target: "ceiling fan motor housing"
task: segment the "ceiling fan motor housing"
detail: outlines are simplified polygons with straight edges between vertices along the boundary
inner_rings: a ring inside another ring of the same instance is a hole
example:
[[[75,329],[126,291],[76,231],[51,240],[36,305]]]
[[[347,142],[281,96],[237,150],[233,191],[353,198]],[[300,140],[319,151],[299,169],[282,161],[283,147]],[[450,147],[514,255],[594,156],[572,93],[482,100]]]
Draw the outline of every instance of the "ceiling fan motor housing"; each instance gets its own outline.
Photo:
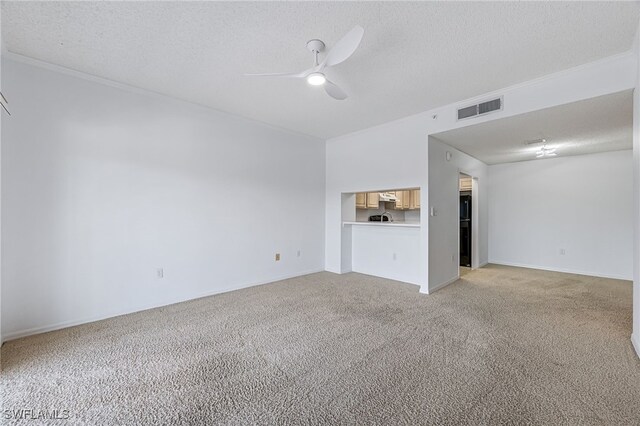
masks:
[[[324,50],[325,46],[324,42],[318,39],[313,39],[308,41],[306,46],[308,50],[314,53],[318,52],[322,52]]]

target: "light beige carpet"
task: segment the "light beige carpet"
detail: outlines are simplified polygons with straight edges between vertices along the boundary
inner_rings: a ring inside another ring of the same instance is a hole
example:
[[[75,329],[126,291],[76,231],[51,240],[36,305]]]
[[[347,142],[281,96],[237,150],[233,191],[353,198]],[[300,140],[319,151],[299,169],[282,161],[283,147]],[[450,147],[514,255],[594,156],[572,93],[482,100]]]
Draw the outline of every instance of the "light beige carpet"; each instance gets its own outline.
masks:
[[[2,349],[4,368],[1,380],[2,409],[69,410],[70,423],[87,424],[462,424],[585,424],[640,425],[640,364],[630,344],[632,291],[630,282],[505,267],[491,266],[465,274],[463,279],[430,296],[419,294],[418,287],[358,274],[337,275],[321,273],[206,298],[8,342]]]

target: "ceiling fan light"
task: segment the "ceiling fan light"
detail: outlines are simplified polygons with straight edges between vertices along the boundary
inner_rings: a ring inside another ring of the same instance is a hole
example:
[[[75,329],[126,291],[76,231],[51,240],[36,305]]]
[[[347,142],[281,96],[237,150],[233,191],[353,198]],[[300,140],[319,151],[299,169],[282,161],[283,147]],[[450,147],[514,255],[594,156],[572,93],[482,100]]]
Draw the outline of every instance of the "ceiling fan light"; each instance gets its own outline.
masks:
[[[325,84],[326,80],[326,78],[323,73],[316,72],[312,73],[307,76],[307,82],[311,85],[315,86],[319,86]]]
[[[536,158],[540,158],[557,156],[557,152],[556,154],[557,149],[556,147],[550,148],[546,146],[546,143],[544,143],[543,146],[536,153]],[[546,142],[547,141],[543,139],[543,141]]]

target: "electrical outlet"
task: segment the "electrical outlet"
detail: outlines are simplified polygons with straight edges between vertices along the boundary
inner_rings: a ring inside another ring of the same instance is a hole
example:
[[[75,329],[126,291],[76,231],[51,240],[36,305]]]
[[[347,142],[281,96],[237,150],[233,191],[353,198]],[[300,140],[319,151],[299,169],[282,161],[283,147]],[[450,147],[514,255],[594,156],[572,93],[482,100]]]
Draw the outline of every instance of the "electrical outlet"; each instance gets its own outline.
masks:
[[[392,256],[394,261],[397,260],[397,254],[394,252]]]
[[[560,248],[559,250],[559,254],[561,255],[565,255],[566,253],[565,249],[564,248]]]
[[[275,256],[275,261],[280,261],[281,255],[280,257],[280,253],[276,253]]]
[[[301,250],[298,250],[297,253],[297,257],[301,257]]]
[[[158,268],[157,271],[157,278],[163,278],[164,275],[163,268]]]

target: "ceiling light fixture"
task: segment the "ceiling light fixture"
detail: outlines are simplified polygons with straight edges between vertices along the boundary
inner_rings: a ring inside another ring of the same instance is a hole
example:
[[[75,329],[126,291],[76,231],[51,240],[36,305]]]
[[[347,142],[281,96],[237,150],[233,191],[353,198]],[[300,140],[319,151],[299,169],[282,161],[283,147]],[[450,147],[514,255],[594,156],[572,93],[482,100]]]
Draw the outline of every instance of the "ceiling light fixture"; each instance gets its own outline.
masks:
[[[326,79],[325,75],[319,72],[315,72],[310,74],[307,77],[307,82],[311,85],[316,86],[320,86],[326,83]]]
[[[335,100],[345,100],[349,95],[334,83],[327,79],[324,70],[328,69],[345,61],[356,51],[362,39],[365,30],[359,26],[355,26],[352,30],[340,39],[324,57],[323,61],[319,61],[319,54],[324,51],[326,47],[323,41],[316,39],[309,40],[306,45],[307,49],[313,54],[314,58],[313,66],[310,68],[301,72],[285,73],[274,73],[244,74],[250,76],[256,76],[280,78],[287,78],[306,79],[309,84],[315,86],[323,86],[326,93]]]
[[[552,157],[557,155],[556,150],[557,152],[557,148],[548,148],[546,145],[546,139],[542,139],[543,146],[540,150],[536,152],[536,158]]]

